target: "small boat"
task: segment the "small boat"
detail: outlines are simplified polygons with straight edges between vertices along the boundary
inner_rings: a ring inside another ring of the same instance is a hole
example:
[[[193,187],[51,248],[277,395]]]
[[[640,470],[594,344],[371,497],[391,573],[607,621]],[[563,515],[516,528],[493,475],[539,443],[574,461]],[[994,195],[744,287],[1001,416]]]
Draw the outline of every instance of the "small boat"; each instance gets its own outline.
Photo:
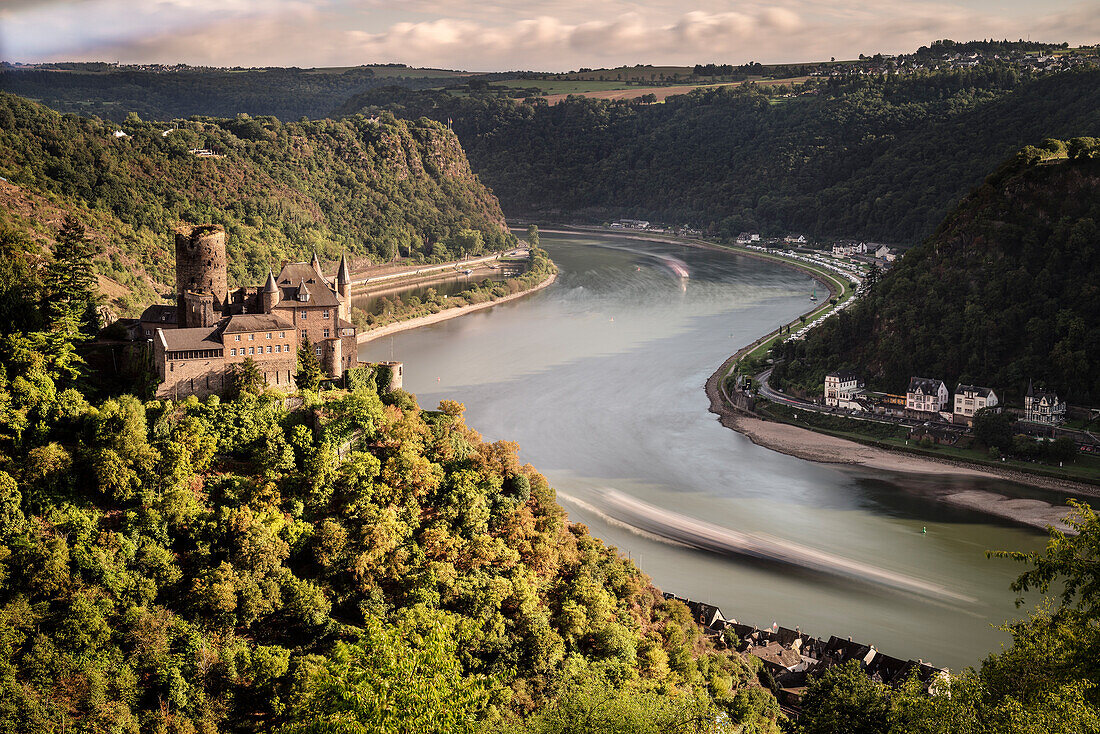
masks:
[[[466,275],[470,275],[474,272],[473,269],[466,269],[461,272]]]
[[[816,284],[812,293],[810,297],[810,301],[815,302],[817,301],[816,294]]]

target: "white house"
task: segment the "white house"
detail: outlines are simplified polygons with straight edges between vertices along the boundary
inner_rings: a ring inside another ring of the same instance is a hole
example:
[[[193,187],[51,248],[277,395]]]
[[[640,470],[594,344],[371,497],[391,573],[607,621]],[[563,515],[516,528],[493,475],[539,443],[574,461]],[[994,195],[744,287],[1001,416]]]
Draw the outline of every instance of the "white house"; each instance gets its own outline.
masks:
[[[1066,416],[1066,403],[1059,401],[1056,393],[1034,388],[1031,380],[1024,401],[1025,412],[1023,420],[1050,425],[1059,425],[1065,422]]]
[[[999,404],[999,400],[992,388],[960,384],[956,388],[954,399],[953,423],[972,425],[975,414],[983,408],[993,408]]]
[[[855,400],[861,395],[864,383],[854,372],[847,370],[841,370],[826,374],[824,388],[824,395],[826,406],[837,407],[844,409],[863,410],[863,406]]]
[[[789,234],[784,238],[787,243],[796,244],[805,244],[807,241],[804,235],[798,234]]]
[[[906,393],[906,410],[931,415],[943,411],[949,400],[949,391],[941,380],[926,378],[912,377]]]

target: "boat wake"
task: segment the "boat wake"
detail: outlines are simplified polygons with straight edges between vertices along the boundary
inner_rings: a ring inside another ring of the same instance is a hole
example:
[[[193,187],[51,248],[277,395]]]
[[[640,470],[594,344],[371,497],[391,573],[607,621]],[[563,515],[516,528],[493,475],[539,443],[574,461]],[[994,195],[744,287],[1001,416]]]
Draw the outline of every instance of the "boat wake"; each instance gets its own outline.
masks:
[[[874,566],[762,533],[745,533],[679,514],[641,501],[611,488],[603,495],[609,506],[606,511],[598,511],[589,504],[575,500],[577,504],[616,524],[662,540],[725,556],[740,556],[883,586],[927,597],[958,602],[975,602],[974,598],[954,592],[940,584]]]

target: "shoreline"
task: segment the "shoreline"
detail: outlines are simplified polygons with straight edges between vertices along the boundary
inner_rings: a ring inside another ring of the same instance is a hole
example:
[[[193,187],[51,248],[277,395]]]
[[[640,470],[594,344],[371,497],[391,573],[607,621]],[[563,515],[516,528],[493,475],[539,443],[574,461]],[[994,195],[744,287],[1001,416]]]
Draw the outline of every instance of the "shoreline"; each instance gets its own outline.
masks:
[[[464,306],[445,309],[437,313],[421,316],[397,322],[366,332],[357,335],[357,345],[362,345],[381,337],[424,326],[434,324],[514,300],[538,291],[552,284],[557,277],[557,273],[552,273],[545,279],[531,288],[498,299],[476,304],[468,304]]]

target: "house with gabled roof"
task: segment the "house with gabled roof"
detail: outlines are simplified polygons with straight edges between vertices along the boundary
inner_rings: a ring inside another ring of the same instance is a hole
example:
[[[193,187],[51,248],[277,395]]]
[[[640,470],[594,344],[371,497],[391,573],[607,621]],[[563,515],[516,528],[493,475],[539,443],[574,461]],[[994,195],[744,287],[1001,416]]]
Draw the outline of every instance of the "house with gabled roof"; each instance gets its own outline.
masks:
[[[1064,423],[1066,418],[1066,403],[1060,400],[1055,392],[1033,387],[1033,382],[1029,380],[1029,385],[1024,401],[1024,420],[1031,422],[1054,426]]]
[[[954,406],[952,422],[958,424],[973,425],[974,417],[980,410],[987,408],[995,408],[999,406],[999,399],[992,388],[970,385],[965,385],[960,383],[957,387],[954,396]]]
[[[939,414],[947,406],[950,395],[946,386],[941,380],[930,378],[912,377],[906,392],[906,411],[915,414],[919,417],[931,417]]]

